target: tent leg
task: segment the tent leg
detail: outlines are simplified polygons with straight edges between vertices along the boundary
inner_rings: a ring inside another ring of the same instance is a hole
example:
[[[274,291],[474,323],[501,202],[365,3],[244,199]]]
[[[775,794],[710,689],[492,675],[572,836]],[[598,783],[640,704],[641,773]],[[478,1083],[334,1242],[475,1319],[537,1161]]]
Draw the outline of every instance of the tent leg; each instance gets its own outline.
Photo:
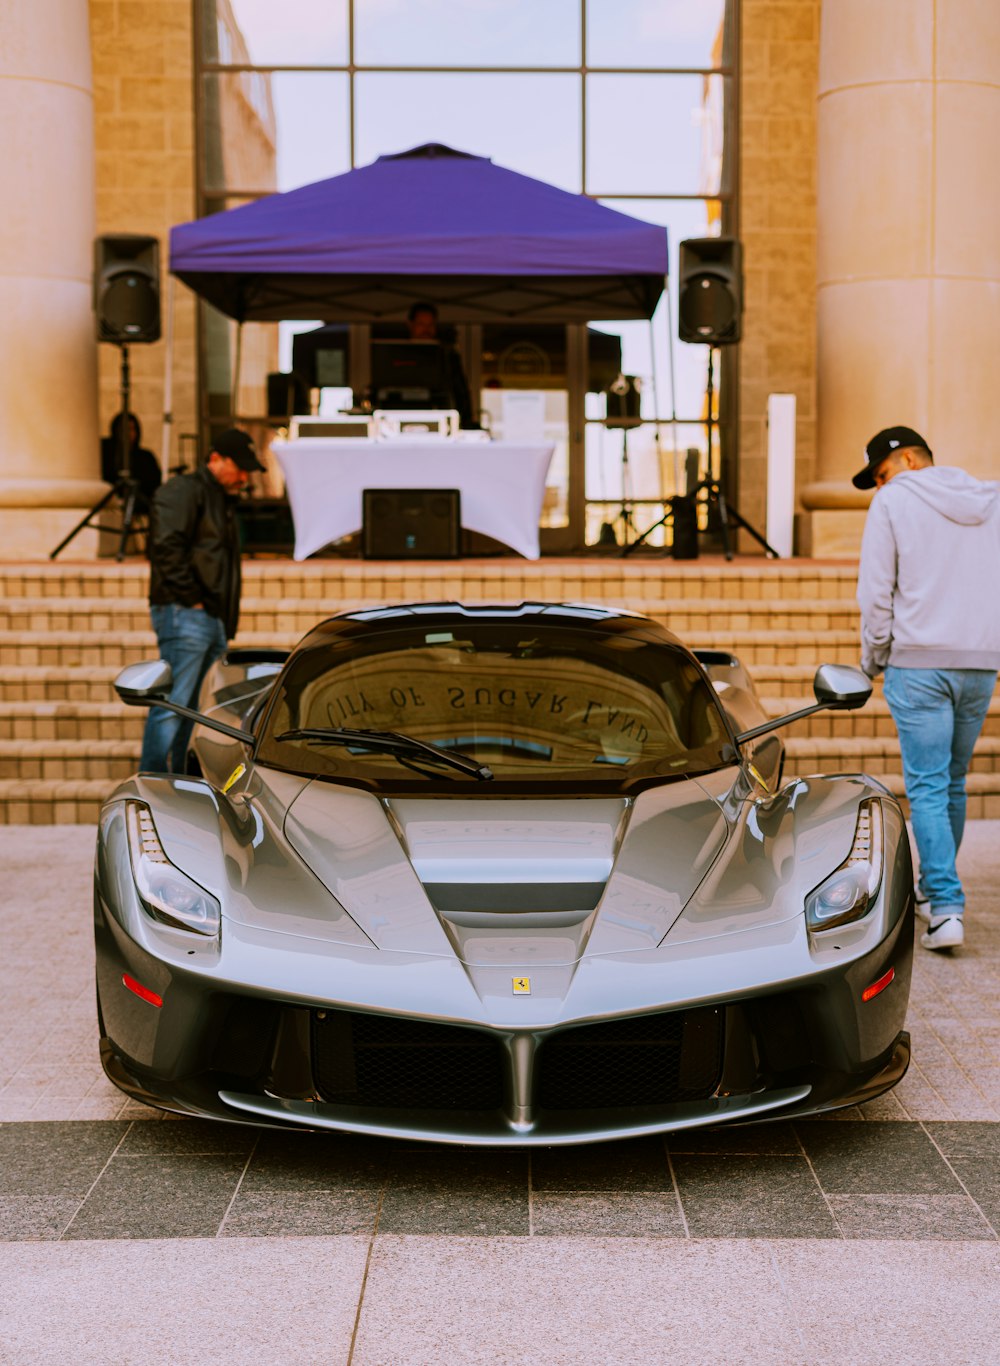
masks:
[[[231,419],[235,422],[238,414],[238,405],[242,354],[243,332],[243,321],[238,321],[237,326],[236,342],[230,410]]]
[[[175,279],[172,275],[168,277],[164,349],[163,410],[161,444],[161,469],[164,482],[169,476],[171,464],[172,430],[173,419],[172,408],[172,356],[175,294]]]
[[[669,278],[668,273],[664,278],[664,286],[670,384],[672,438],[673,442],[674,462],[675,494],[679,495],[687,490],[682,488],[682,471],[683,467],[677,441],[676,387],[674,361],[672,309]]]

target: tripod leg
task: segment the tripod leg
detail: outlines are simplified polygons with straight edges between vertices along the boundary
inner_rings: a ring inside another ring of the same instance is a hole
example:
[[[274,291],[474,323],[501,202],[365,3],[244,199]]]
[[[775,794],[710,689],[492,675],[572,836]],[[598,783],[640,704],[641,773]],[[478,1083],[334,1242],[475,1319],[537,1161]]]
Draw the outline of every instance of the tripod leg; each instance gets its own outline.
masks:
[[[720,487],[717,493],[716,500],[725,558],[728,562],[733,559],[733,552],[730,539],[729,516],[725,496]]]
[[[91,524],[91,519],[99,513],[105,507],[115,494],[115,490],[113,487],[106,495],[93,506],[70,532],[49,554],[49,558],[54,560],[58,555],[73,539],[80,531]]]
[[[641,545],[658,529],[672,523],[672,510],[655,522],[631,542],[626,542],[620,552],[620,557],[624,558],[628,555],[637,547]]]
[[[734,508],[729,506],[729,517],[745,530],[749,534],[764,548],[770,558],[780,558],[779,554],[766,540],[763,535],[759,532]]]
[[[136,492],[133,487],[129,487],[123,505],[121,534],[116,559],[120,563],[125,556],[128,539],[132,534],[132,526],[135,513],[136,499]]]

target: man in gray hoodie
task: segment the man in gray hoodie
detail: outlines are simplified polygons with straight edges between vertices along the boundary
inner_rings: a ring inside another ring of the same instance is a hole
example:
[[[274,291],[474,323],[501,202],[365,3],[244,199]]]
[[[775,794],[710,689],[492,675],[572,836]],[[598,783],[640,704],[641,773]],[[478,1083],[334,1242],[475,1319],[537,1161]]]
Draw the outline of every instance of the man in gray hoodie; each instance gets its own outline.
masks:
[[[911,428],[899,426],[882,430],[867,444],[867,466],[852,479],[855,487],[878,489],[865,521],[857,595],[861,610],[862,668],[872,678],[885,671],[884,692],[899,736],[905,784],[920,863],[917,911],[928,923],[920,942],[927,949],[951,949],[964,943],[964,894],[956,869],[956,855],[963,835],[966,806],[965,776],[995,688],[1000,658],[1000,489],[955,467],[935,467],[927,442]]]

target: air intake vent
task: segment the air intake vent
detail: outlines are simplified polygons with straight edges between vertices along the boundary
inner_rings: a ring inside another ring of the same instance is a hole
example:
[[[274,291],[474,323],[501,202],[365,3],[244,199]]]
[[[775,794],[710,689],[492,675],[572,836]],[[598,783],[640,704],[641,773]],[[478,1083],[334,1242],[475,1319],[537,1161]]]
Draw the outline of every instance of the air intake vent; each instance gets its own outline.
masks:
[[[722,1009],[712,1008],[681,1012],[668,1012],[592,1024],[560,1031],[541,1045],[538,1061],[537,1102],[542,1109],[561,1110],[654,1107],[680,1102],[706,1099],[714,1093],[721,1076],[724,1031]]]
[[[315,1086],[324,1101],[332,1104],[391,1109],[490,1111],[500,1107],[503,1099],[504,1049],[493,1037],[480,1031],[416,1020],[333,1010],[312,1018],[312,1061]]]

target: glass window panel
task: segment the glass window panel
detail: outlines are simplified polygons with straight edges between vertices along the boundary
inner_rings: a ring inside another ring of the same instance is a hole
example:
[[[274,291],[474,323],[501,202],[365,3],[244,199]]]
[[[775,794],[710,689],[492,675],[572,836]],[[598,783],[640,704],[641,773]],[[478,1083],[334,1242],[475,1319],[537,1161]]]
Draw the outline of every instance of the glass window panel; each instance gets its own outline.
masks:
[[[357,161],[361,165],[384,153],[395,153],[432,140],[493,159],[496,163],[575,192],[581,190],[580,78],[574,75],[361,73],[356,79]]]
[[[283,65],[343,65],[348,61],[347,0],[245,0],[200,0],[203,60],[224,64]]]
[[[724,100],[729,77],[635,75],[592,75],[587,77],[587,192],[599,195],[626,194],[717,194],[721,186]]]
[[[569,468],[569,437],[568,392],[561,388],[530,389],[522,376],[512,388],[488,387],[480,392],[480,407],[483,423],[495,441],[553,443],[554,452],[547,474],[540,525],[545,528],[568,526]]]
[[[663,424],[658,434],[654,425],[644,425],[627,433],[627,462],[623,457],[626,451],[623,432],[589,423],[586,436],[587,476],[586,544],[601,543],[603,524],[611,525],[617,543],[630,542],[664,515],[665,506],[662,500],[688,488],[688,468],[694,482],[705,476],[707,468],[707,441],[705,424],[678,424],[675,431]],[[654,547],[671,543],[670,527],[657,529],[647,542]],[[608,543],[609,532],[603,532],[603,543]]]
[[[724,31],[727,0],[615,0],[587,0],[587,61],[589,67],[612,66],[635,67],[684,67],[707,68],[730,64],[732,59]]]
[[[359,65],[488,66],[523,66],[580,65],[580,0],[472,0],[355,0],[355,56]]]
[[[328,73],[244,72],[212,74],[204,76],[204,173],[206,190],[286,190],[349,170],[348,76]]]
[[[621,338],[623,373],[636,376],[640,381],[641,414],[646,418],[669,419],[675,406],[679,420],[699,418],[703,412],[707,374],[707,347],[678,341],[677,332],[677,279],[679,244],[683,239],[719,235],[721,208],[718,201],[602,200],[611,208],[667,227],[669,255],[669,286],[660,299],[651,324],[644,321],[599,322],[591,324],[592,329],[610,333]],[[587,417],[603,418],[606,408],[603,394],[588,396]],[[671,403],[671,371],[674,377],[676,393]]]

